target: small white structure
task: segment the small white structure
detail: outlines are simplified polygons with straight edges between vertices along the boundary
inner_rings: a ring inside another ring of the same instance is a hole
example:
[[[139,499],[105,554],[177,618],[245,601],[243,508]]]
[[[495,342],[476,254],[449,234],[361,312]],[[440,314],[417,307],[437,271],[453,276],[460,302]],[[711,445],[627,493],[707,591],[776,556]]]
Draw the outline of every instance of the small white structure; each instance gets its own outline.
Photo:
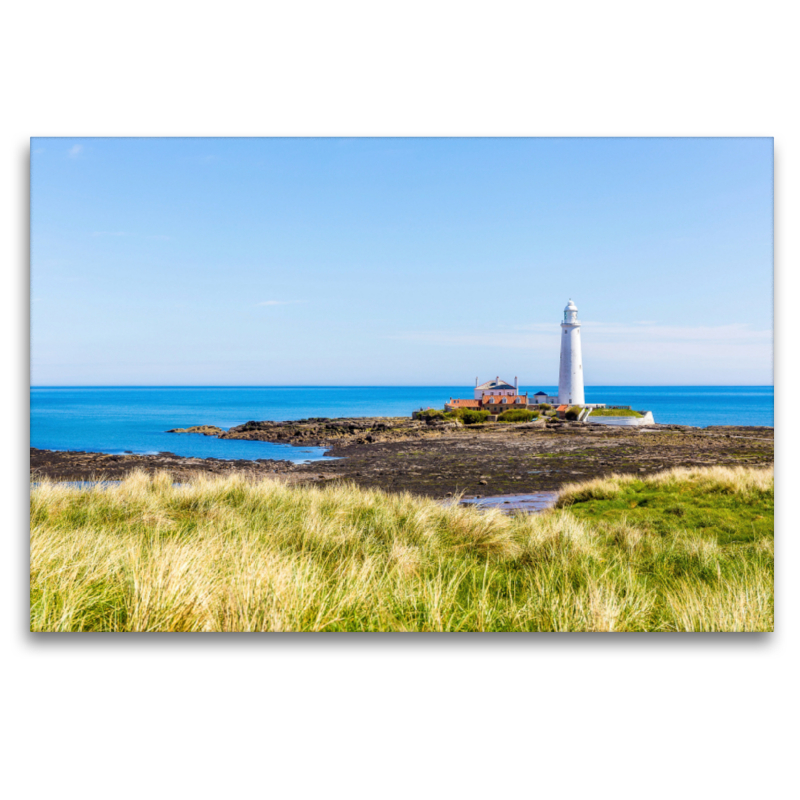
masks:
[[[618,426],[646,426],[655,424],[653,415],[651,411],[639,412],[644,415],[639,417],[632,416],[628,417],[620,416],[589,416],[585,421],[594,424],[598,424]]]
[[[482,384],[478,385],[478,378],[476,378],[476,384],[474,392],[474,399],[479,400],[483,398],[484,394],[506,396],[517,396],[517,380],[516,376],[514,386],[502,380],[498,376],[496,379],[488,381]]]
[[[584,382],[582,370],[582,360],[580,336],[580,323],[577,318],[577,308],[571,299],[564,311],[564,320],[561,324],[562,331],[558,397],[559,404],[578,405],[584,405]]]
[[[547,395],[547,393],[543,391],[540,391],[533,395],[532,404],[543,404],[558,405],[558,396],[554,395],[553,396]]]

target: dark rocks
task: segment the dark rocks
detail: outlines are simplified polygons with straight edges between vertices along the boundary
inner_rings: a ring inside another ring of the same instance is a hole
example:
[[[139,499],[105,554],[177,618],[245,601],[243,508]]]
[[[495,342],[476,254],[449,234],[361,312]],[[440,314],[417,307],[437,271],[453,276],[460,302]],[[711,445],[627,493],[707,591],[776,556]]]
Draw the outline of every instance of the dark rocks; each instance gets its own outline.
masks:
[[[167,433],[192,433],[210,436],[218,436],[226,432],[217,426],[207,425],[199,425],[186,428],[179,428],[168,430]]]
[[[220,439],[245,439],[275,442],[302,441],[306,444],[321,446],[344,442],[357,443],[374,443],[379,441],[396,440],[425,434],[425,424],[408,418],[351,418],[335,419],[313,418],[308,420],[288,421],[251,421],[218,434]]]
[[[773,460],[772,430],[746,429],[734,438],[704,429],[656,430],[644,433],[635,428],[569,425],[557,429],[498,424],[437,431],[426,426],[422,435],[397,439],[389,438],[360,444],[352,439],[341,439],[332,444],[328,454],[342,458],[331,463],[325,468],[363,487],[402,491],[441,498],[480,488],[482,494],[495,495],[557,490],[564,483],[587,480],[615,473],[640,475],[694,463],[701,458],[704,464],[742,465],[770,465]]]

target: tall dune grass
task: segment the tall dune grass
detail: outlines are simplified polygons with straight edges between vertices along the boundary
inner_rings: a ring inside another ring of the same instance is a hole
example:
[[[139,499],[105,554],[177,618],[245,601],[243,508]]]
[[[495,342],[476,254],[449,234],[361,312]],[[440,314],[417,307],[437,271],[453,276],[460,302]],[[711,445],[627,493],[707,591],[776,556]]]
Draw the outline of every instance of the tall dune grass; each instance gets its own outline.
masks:
[[[771,495],[772,472],[752,469],[726,473],[714,468],[662,474],[637,483],[622,476],[569,488],[560,495],[565,507],[537,516],[507,516],[470,507],[444,506],[433,500],[342,485],[293,488],[277,482],[254,482],[241,477],[199,478],[187,485],[174,487],[168,475],[133,474],[118,486],[81,490],[45,481],[31,489],[31,631],[592,631],[771,630],[773,625],[772,525],[726,534],[711,527],[680,527],[684,517],[663,511],[673,528],[667,536],[620,497],[633,490],[658,492],[663,485],[689,498],[719,498],[758,510]],[[624,503],[624,517],[614,509],[593,520],[589,508],[601,503]]]

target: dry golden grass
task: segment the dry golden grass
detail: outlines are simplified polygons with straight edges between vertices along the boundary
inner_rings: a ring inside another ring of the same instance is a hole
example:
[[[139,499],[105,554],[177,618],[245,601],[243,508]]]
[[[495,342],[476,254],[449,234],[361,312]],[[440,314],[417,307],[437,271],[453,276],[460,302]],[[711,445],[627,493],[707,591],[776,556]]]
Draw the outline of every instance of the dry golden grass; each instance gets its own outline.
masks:
[[[364,490],[353,486],[291,487],[275,482],[253,482],[240,477],[200,478],[185,486],[173,486],[168,475],[134,474],[118,486],[81,490],[45,481],[31,489],[31,629],[35,631],[500,631],[772,630],[772,530],[754,529],[729,542],[712,528],[678,528],[665,537],[624,500],[625,517],[589,519],[595,496],[614,504],[631,491],[681,493],[752,505],[752,492],[771,497],[771,471],[681,470],[644,480],[617,478],[566,488],[560,501],[571,506],[536,516],[506,516],[469,507],[447,507],[429,499]],[[686,518],[664,513],[672,525]]]

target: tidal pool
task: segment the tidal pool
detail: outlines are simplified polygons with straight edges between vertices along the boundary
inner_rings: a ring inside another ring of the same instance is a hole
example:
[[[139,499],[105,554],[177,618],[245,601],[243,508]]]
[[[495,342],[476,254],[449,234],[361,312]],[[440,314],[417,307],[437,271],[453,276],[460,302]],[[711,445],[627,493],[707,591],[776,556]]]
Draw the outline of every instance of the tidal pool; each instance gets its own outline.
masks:
[[[505,495],[487,497],[467,498],[460,500],[461,505],[474,505],[479,508],[492,508],[500,510],[506,513],[518,512],[531,513],[539,513],[553,507],[557,499],[558,493],[554,491],[544,491],[527,494]]]

